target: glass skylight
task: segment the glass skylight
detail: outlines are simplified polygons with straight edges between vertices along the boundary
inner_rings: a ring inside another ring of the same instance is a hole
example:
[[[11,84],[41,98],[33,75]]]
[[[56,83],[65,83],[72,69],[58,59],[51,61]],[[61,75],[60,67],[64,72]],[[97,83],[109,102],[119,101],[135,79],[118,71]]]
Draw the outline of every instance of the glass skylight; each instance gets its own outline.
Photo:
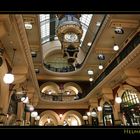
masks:
[[[92,18],[93,14],[81,14],[80,20],[82,25],[83,33],[81,40],[83,42],[84,39],[89,25]]]
[[[50,35],[50,14],[41,14],[40,17],[40,21],[41,35],[41,40],[42,44],[48,41],[50,41],[50,37],[49,39]]]
[[[41,42],[42,44],[46,42],[50,41],[50,29],[51,31],[50,26],[50,21],[51,23],[50,18],[50,14],[40,14],[40,21],[41,35]],[[81,14],[80,21],[82,26],[83,32],[82,38],[81,39],[81,43],[82,43],[84,39],[89,25],[92,17],[94,15],[90,14]],[[54,39],[58,39],[59,38],[55,35],[54,34]],[[55,21],[57,22],[56,19]]]

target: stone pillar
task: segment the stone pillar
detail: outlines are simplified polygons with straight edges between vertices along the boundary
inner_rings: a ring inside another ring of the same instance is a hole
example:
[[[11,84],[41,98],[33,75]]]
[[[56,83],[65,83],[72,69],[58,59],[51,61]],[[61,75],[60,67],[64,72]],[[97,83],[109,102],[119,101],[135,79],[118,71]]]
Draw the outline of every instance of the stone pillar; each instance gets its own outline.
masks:
[[[34,126],[35,124],[35,118],[33,117],[31,117],[31,126]]]
[[[92,123],[92,116],[90,116],[92,115],[88,116],[88,122],[91,127]]]
[[[89,121],[89,125],[93,125],[93,121],[92,123],[93,119],[91,115],[91,114],[93,110],[93,109],[97,108],[98,104],[98,100],[93,98],[94,99],[90,99],[89,104],[90,104],[89,113],[90,111]],[[98,115],[98,114],[97,113],[97,115]]]
[[[97,113],[98,116],[99,126],[103,126],[103,118],[102,111],[101,111]]]
[[[113,105],[113,109],[114,121],[114,125],[120,125],[121,123],[121,119],[120,108],[120,104],[116,103]]]
[[[6,72],[7,74],[7,66],[5,61],[3,58],[3,63],[0,68],[0,107],[3,114],[7,114],[8,109],[9,105],[9,85],[4,83],[3,78],[5,74]]]
[[[25,125],[28,126],[29,126],[31,121],[30,118],[31,113],[30,112],[26,112],[26,116]]]
[[[24,110],[24,106],[23,102],[18,102],[17,115],[17,120],[21,121],[22,123],[24,121],[23,114]]]

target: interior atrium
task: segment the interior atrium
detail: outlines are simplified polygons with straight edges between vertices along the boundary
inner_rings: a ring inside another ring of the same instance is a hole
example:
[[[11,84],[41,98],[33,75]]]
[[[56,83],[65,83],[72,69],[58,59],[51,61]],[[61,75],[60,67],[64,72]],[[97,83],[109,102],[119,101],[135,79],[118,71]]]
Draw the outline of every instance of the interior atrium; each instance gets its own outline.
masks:
[[[63,13],[61,14],[0,14],[0,125],[3,126],[87,126],[95,127],[102,126],[140,126],[140,14],[94,14],[74,13],[68,14]]]

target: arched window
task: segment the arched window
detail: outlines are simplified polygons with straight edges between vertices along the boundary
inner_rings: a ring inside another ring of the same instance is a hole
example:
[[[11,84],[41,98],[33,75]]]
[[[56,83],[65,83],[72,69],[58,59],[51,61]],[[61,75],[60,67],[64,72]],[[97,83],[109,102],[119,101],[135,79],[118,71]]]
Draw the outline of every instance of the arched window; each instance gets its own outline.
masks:
[[[122,98],[122,103],[126,106],[128,107],[139,103],[139,100],[136,93],[134,91],[130,90],[127,90],[123,93]]]
[[[132,90],[128,90],[124,91],[124,92],[122,96],[122,103],[120,105],[121,112],[124,116],[125,121],[126,123],[125,125],[135,126],[139,126],[140,124],[140,102],[137,96],[137,95],[136,91]]]

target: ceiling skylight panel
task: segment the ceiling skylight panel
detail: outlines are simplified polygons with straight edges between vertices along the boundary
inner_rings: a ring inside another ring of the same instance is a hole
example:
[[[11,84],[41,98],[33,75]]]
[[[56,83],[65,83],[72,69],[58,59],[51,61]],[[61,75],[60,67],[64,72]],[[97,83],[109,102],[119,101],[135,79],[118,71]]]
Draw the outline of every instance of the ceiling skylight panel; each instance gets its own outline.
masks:
[[[44,43],[50,40],[49,38],[50,34],[50,15],[48,14],[41,14],[40,17],[40,23],[41,33],[41,37],[42,43]]]
[[[84,39],[89,25],[92,17],[94,15],[90,14],[82,14],[80,18],[81,24],[82,24],[83,34],[81,39],[82,43]]]

